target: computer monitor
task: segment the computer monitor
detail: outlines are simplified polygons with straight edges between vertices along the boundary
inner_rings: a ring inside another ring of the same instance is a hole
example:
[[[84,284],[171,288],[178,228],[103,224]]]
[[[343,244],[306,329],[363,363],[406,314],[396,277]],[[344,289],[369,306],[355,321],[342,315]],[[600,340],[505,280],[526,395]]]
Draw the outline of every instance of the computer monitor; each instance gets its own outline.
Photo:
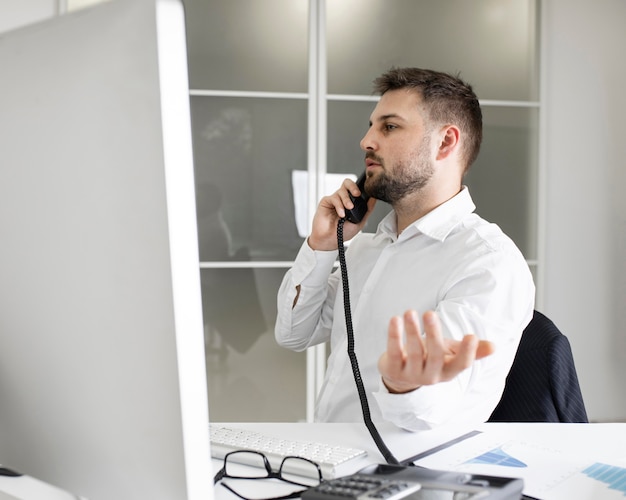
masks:
[[[0,35],[0,464],[92,500],[148,499],[153,500],[205,500],[213,498],[195,205],[192,149],[183,6],[176,0],[118,0]]]

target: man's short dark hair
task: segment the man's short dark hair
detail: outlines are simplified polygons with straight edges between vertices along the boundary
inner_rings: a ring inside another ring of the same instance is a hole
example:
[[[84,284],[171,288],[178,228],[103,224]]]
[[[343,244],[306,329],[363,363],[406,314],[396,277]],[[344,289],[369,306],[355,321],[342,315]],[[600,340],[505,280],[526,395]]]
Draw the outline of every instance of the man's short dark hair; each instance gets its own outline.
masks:
[[[426,118],[430,126],[453,124],[457,126],[465,137],[462,154],[466,171],[477,158],[482,140],[482,114],[478,99],[470,85],[456,76],[432,70],[417,68],[393,68],[374,80],[374,91],[381,95],[388,91],[400,89],[415,89],[420,93],[425,110],[427,114]]]

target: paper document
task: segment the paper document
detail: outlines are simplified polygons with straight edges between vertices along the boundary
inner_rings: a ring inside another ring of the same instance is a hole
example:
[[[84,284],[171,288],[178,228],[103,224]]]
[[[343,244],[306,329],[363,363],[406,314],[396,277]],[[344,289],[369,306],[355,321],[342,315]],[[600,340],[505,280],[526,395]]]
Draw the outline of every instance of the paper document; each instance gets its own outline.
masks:
[[[524,479],[524,494],[543,500],[583,499],[606,500],[626,498],[626,463],[611,464],[598,460],[586,453],[579,456],[553,449],[529,440],[517,439],[506,433],[490,433],[480,433],[417,461],[414,463],[428,468],[458,471],[508,477],[519,477]]]

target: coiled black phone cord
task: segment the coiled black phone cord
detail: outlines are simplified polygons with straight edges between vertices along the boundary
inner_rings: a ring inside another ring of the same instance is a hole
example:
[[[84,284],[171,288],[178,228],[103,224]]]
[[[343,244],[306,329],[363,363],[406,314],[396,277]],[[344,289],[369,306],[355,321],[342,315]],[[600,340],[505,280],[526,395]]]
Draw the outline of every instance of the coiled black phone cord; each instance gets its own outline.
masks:
[[[365,424],[379,450],[388,464],[400,464],[387,447],[374,424],[372,420],[367,398],[354,348],[355,343],[352,322],[350,303],[348,276],[345,258],[345,250],[343,238],[343,226],[346,219],[340,218],[338,222],[337,231],[337,236],[339,256],[343,287],[344,306],[348,345],[347,351],[352,367],[354,377],[358,392]]]

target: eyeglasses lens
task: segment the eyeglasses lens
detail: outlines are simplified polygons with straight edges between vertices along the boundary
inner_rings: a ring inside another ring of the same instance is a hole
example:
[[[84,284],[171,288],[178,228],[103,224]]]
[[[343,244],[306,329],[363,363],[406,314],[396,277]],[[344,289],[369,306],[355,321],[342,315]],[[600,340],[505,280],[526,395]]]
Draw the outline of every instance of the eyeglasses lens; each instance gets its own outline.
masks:
[[[320,474],[319,467],[314,463],[306,459],[295,457],[288,457],[284,459],[280,471],[281,477],[285,480],[306,486],[317,486],[320,482]]]
[[[230,453],[225,457],[223,478],[222,485],[240,498],[246,500],[279,500],[295,498],[303,491],[312,486],[317,486],[321,481],[321,473],[319,467],[309,460],[298,457],[288,457],[283,460],[278,470],[272,470],[269,462],[263,454],[252,451],[243,450]],[[245,480],[266,479],[281,480],[278,484],[271,480],[267,481],[247,481]],[[272,496],[272,493],[279,493],[280,496]],[[278,486],[281,493],[276,490]]]
[[[248,478],[263,478],[268,477],[268,472],[265,463],[265,457],[260,453],[249,451],[237,451],[229,454],[226,458],[224,466],[225,468],[226,476]],[[250,466],[245,468],[245,472],[241,467],[241,463]]]

